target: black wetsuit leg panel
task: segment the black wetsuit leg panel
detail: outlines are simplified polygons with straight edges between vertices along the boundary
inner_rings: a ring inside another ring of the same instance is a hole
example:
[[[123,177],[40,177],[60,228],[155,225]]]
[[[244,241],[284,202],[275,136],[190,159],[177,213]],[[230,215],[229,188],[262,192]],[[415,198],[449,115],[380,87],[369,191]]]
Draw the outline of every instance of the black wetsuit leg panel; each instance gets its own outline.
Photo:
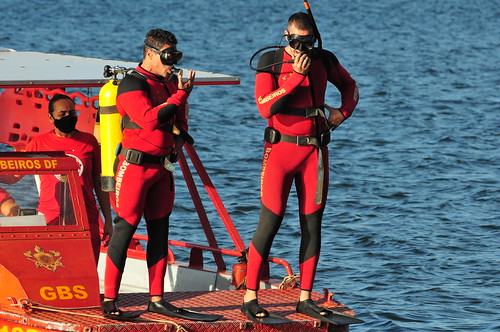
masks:
[[[124,219],[120,217],[116,217],[114,221],[115,223],[113,234],[110,240],[108,248],[108,256],[111,260],[119,272],[123,273],[124,268],[125,264],[127,249],[135,232],[137,227],[130,224]]]
[[[150,220],[146,222],[148,236],[147,253],[147,263],[149,269],[156,264],[161,260],[166,258],[168,253],[168,245],[169,223],[169,216],[154,220]]]
[[[283,216],[280,216],[274,213],[262,204],[261,207],[259,223],[253,238],[252,239],[252,243],[255,248],[259,254],[262,258],[267,259],[274,239],[280,227],[283,220]]]
[[[311,214],[307,215],[300,215],[300,222],[302,234],[300,249],[299,262],[302,263],[319,254],[321,247],[321,221],[324,209],[324,207]]]

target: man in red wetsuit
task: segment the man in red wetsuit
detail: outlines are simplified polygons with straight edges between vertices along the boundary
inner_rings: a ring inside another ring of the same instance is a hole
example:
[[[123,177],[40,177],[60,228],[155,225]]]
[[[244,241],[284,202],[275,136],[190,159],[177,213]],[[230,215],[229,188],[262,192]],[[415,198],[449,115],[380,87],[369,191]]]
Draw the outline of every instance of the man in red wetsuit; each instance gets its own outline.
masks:
[[[308,314],[312,312],[325,316],[329,313],[311,301],[311,293],[320,252],[321,238],[321,222],[328,192],[329,166],[327,145],[329,141],[330,129],[337,127],[352,114],[358,101],[358,91],[356,83],[331,52],[313,47],[315,42],[314,27],[309,15],[297,12],[290,17],[285,35],[289,43],[286,47],[263,54],[260,59],[256,76],[255,91],[255,99],[261,116],[269,120],[265,135],[265,142],[261,176],[261,208],[259,224],[249,246],[246,290],[242,310],[251,320],[264,322],[269,313],[258,304],[258,291],[263,266],[267,261],[273,240],[282,222],[290,189],[294,180],[299,202],[300,225],[302,236],[299,255],[300,273],[300,297],[296,311]],[[325,92],[328,82],[332,83],[341,93],[341,106],[336,109],[325,104]]]
[[[26,146],[25,151],[63,151],[68,155],[76,159],[79,166],[79,173],[88,217],[95,260],[97,265],[100,252],[101,240],[106,240],[113,232],[109,195],[101,190],[100,174],[101,170],[100,148],[97,140],[92,134],[79,131],[75,128],[78,119],[75,109],[75,103],[69,96],[62,94],[55,94],[49,102],[49,119],[54,125],[54,130],[34,137]],[[41,175],[40,180],[40,196],[38,208],[39,212],[43,214],[48,225],[60,225],[73,218],[72,209],[66,209],[60,203],[65,200],[64,193],[69,194],[65,187],[66,183],[60,175]],[[105,223],[103,237],[100,236],[99,223],[99,211],[97,207],[95,197],[98,199]]]
[[[117,99],[117,108],[123,118],[123,139],[115,179],[116,207],[118,216],[115,220],[114,233],[109,245],[105,273],[103,311],[105,317],[126,320],[139,316],[132,313],[119,310],[116,304],[121,278],[125,265],[127,248],[144,214],[148,234],[147,255],[147,262],[149,277],[150,299],[148,311],[164,314],[168,314],[177,309],[163,299],[164,281],[167,265],[169,217],[173,208],[174,196],[174,179],[172,171],[172,162],[176,162],[178,153],[186,139],[191,138],[188,134],[188,97],[193,88],[195,75],[191,70],[185,83],[173,73],[174,66],[183,54],[176,49],[177,39],[171,32],[160,29],[152,29],[145,35],[143,60],[132,73],[126,76],[119,85]]]

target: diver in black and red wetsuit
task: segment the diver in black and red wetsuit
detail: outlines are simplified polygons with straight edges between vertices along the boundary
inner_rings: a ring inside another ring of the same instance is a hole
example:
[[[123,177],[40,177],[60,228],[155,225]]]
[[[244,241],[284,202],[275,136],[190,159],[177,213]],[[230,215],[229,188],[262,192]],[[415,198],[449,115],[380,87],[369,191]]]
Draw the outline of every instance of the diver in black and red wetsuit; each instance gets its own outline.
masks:
[[[294,180],[299,202],[299,217],[302,236],[299,255],[300,281],[300,297],[297,307],[298,312],[325,316],[329,313],[316,305],[310,298],[320,253],[321,239],[321,223],[328,190],[329,168],[327,144],[330,138],[330,129],[337,127],[353,113],[358,101],[358,89],[355,81],[331,52],[313,47],[316,39],[313,22],[307,13],[297,13],[290,16],[285,36],[290,44],[285,47],[263,54],[260,59],[256,76],[255,91],[255,99],[261,116],[269,120],[265,133],[265,141],[261,177],[261,208],[259,224],[249,246],[246,290],[242,311],[251,319],[258,322],[265,323],[269,313],[258,304],[258,292],[263,266],[267,261],[273,240],[282,222],[290,189]],[[325,92],[328,82],[333,84],[341,93],[341,106],[336,109],[325,104]]]
[[[177,155],[188,136],[188,97],[193,88],[195,75],[191,70],[185,82],[172,74],[174,66],[183,54],[176,49],[177,39],[171,32],[160,29],[153,29],[146,34],[143,62],[138,65],[132,73],[124,77],[118,89],[117,108],[123,118],[123,138],[115,179],[116,207],[118,216],[115,220],[114,232],[109,244],[105,270],[103,312],[105,317],[122,320],[134,319],[137,315],[119,310],[116,304],[121,278],[124,268],[127,249],[134,233],[144,214],[149,238],[147,248],[147,262],[149,277],[150,296],[149,311],[165,314],[173,312],[177,309],[163,300],[164,282],[167,264],[169,217],[174,203],[174,181],[171,164],[177,160]]]

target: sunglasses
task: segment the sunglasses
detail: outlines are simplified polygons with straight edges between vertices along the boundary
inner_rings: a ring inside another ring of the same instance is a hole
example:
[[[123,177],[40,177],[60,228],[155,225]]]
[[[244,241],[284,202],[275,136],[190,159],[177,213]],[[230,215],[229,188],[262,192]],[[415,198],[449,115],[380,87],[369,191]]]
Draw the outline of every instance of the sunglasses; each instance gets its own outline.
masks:
[[[178,61],[182,58],[183,54],[183,53],[177,50],[176,47],[170,47],[162,51],[159,50],[150,44],[145,42],[145,46],[151,49],[156,53],[160,55],[161,63],[168,66],[172,66],[178,63]]]

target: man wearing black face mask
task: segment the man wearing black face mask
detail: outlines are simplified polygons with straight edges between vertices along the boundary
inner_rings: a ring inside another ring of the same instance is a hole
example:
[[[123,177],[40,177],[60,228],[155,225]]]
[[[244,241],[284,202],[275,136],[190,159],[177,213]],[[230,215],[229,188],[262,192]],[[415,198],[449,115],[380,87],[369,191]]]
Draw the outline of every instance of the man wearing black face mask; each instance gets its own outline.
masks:
[[[55,94],[49,102],[49,119],[54,125],[54,130],[33,138],[26,147],[25,151],[62,151],[76,159],[79,166],[79,172],[91,233],[92,242],[96,264],[99,256],[101,240],[106,244],[113,231],[109,195],[101,190],[100,173],[101,162],[100,157],[100,148],[96,138],[91,134],[76,130],[77,116],[74,102],[68,95]],[[65,183],[58,175],[42,175],[40,186],[39,212],[44,214],[46,221],[48,225],[59,225],[63,223],[63,217],[66,213],[60,203],[65,197],[61,198],[65,191],[63,187]],[[105,223],[103,237],[100,237],[98,218],[99,213],[94,196],[98,199]]]

